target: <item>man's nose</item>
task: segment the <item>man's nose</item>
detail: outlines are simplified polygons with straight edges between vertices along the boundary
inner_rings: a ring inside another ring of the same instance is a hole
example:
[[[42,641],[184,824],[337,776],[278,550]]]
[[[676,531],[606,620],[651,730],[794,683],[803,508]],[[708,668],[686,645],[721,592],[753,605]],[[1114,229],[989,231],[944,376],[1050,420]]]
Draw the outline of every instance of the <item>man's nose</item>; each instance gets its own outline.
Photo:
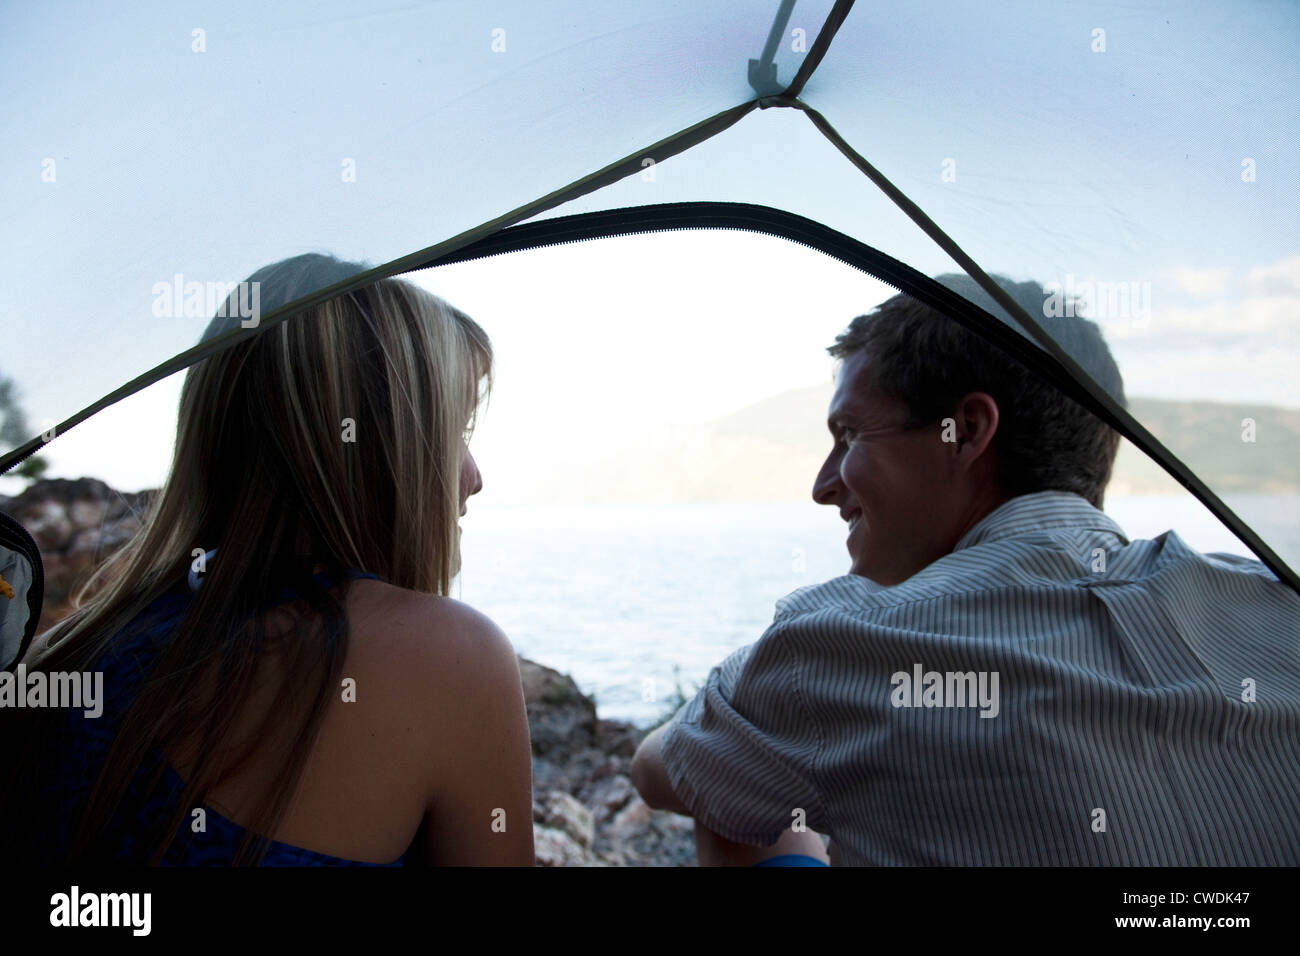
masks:
[[[817,503],[825,505],[837,505],[840,482],[839,467],[839,457],[833,453],[825,461],[815,481],[812,493],[812,497]]]

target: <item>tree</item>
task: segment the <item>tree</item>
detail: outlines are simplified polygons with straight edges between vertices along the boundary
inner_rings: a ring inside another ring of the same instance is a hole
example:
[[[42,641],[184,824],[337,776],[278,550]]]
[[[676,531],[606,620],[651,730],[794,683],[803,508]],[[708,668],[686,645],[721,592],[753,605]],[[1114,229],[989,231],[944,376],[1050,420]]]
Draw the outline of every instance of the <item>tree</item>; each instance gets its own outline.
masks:
[[[26,414],[19,405],[16,385],[12,379],[0,374],[0,451],[9,451],[33,437],[29,431]],[[47,461],[37,455],[32,455],[9,471],[9,475],[26,478],[35,481],[42,477],[47,467]]]

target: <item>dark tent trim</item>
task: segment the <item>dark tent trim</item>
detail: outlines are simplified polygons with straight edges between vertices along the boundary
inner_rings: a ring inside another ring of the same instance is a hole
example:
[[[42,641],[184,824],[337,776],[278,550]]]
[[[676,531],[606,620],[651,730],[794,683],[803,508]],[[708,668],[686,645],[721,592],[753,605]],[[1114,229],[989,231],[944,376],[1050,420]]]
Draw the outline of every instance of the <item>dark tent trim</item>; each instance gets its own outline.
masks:
[[[998,300],[1007,299],[1016,318],[1044,344],[1041,349],[1000,320],[928,276],[863,243],[818,222],[788,212],[750,204],[701,201],[628,207],[562,217],[511,227],[452,253],[429,258],[415,269],[474,260],[517,251],[609,237],[687,229],[734,229],[762,233],[808,246],[864,272],[948,315],[1016,359],[1106,422],[1154,460],[1239,537],[1278,578],[1300,593],[1300,577],[1234,512],[1172,452],[1098,384],[1006,293],[962,253],[979,275],[999,293]]]

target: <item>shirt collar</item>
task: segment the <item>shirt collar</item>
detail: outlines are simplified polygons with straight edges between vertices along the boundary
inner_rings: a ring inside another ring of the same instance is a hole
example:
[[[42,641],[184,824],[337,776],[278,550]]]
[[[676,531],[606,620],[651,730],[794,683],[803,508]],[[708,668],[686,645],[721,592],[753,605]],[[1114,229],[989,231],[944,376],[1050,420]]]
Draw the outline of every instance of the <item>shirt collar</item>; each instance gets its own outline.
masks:
[[[1122,528],[1110,517],[1077,494],[1063,491],[1042,491],[1014,497],[993,510],[966,532],[954,547],[953,551],[1043,529],[1071,529],[1104,532],[1115,535],[1125,546],[1130,542]]]

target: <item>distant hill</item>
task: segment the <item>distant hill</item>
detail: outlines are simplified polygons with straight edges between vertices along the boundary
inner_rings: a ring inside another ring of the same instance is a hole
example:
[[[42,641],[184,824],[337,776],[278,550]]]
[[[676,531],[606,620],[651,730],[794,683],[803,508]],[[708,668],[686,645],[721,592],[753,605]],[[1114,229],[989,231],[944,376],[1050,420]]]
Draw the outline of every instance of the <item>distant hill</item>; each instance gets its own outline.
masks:
[[[1300,490],[1300,410],[1265,405],[1169,400],[1135,397],[1128,402],[1133,415],[1212,488],[1221,492],[1295,493]],[[1115,494],[1155,494],[1180,489],[1177,483],[1135,446],[1123,442],[1110,490]],[[1250,418],[1254,424],[1254,442],[1243,441],[1243,421]]]
[[[583,475],[537,484],[533,489],[538,501],[563,501],[675,503],[709,501],[806,501],[816,475],[831,445],[824,421],[833,386],[828,383],[775,395],[710,423],[650,431],[636,450],[623,452],[587,470]],[[1130,398],[1130,411],[1216,491],[1300,492],[1300,411],[1272,406]],[[1121,446],[1109,493],[1118,496],[1178,493],[1182,488],[1146,455],[1125,441]],[[1255,420],[1255,442],[1244,442],[1242,420]]]

